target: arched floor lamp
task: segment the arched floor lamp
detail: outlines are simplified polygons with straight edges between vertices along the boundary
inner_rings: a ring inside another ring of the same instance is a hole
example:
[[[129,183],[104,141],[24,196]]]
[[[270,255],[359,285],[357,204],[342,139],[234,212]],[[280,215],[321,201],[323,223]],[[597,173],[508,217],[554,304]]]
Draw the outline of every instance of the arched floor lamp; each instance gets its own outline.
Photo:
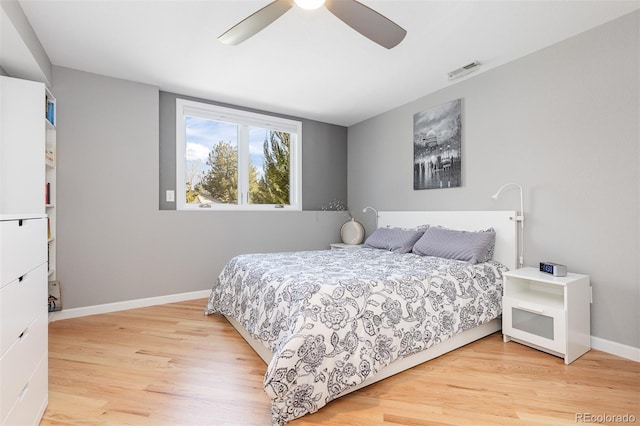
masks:
[[[522,268],[524,265],[524,254],[523,250],[524,246],[524,219],[523,196],[523,190],[520,184],[513,183],[507,183],[499,188],[499,190],[491,197],[496,200],[497,200],[503,190],[510,187],[514,187],[519,189],[520,193],[520,210],[519,215],[517,215],[515,219],[520,223],[519,256],[518,260],[519,268]]]

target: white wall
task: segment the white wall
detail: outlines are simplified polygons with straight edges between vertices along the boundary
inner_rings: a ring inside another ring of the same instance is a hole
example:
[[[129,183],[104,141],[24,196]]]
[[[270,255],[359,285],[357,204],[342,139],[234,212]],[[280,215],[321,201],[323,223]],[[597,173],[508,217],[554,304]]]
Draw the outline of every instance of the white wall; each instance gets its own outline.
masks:
[[[57,241],[58,247],[57,278],[61,281],[64,309],[211,289],[225,262],[238,253],[328,248],[331,242],[339,241],[339,228],[346,219],[340,212],[203,212],[161,211],[158,207],[159,175],[159,130],[158,91],[155,87],[54,66],[54,92],[57,99]]]
[[[519,209],[518,191],[505,192],[497,202],[489,198],[503,183],[516,182],[524,185],[526,222],[525,265],[534,267],[541,261],[553,261],[566,264],[571,272],[590,274],[593,288],[592,336],[640,349],[640,251],[639,50],[640,13],[636,12],[513,62],[470,78],[349,128],[348,141],[348,184],[349,204],[354,212],[369,204],[381,210],[448,210]],[[463,98],[463,186],[459,188],[414,191],[412,186],[413,154],[413,114],[457,98]],[[370,233],[373,225],[372,215],[360,215]]]

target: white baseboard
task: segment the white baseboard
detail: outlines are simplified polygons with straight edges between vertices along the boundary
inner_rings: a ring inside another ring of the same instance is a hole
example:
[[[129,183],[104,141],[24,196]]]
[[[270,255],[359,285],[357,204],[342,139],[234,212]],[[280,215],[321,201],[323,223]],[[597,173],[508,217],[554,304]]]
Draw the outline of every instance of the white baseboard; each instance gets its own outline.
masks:
[[[202,290],[193,292],[162,296],[111,303],[78,308],[66,309],[50,314],[49,321],[53,321],[80,317],[85,316],[119,311],[124,310],[170,303],[209,297],[211,290]],[[638,362],[640,362],[640,348],[637,348],[591,336],[591,347],[595,349]]]
[[[592,349],[595,349],[638,362],[640,362],[640,348],[637,348],[630,346],[591,336],[591,345]]]
[[[49,322],[60,320],[113,312],[137,308],[190,300],[209,297],[211,290],[201,290],[192,292],[146,298],[84,307],[78,308],[64,309],[50,314]]]

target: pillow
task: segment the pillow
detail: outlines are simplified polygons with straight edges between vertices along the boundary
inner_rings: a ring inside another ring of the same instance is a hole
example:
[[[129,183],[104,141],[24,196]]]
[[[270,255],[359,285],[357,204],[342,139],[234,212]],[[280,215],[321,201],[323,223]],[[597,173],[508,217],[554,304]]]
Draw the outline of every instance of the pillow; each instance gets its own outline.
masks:
[[[476,232],[454,230],[438,227],[430,227],[415,244],[412,249],[413,253],[424,256],[432,256],[465,261],[469,262],[473,264],[486,261],[489,254],[495,243],[495,232],[491,230]]]
[[[490,246],[486,256],[483,260],[480,260],[480,262],[485,262],[493,259],[495,246],[495,237],[494,235],[493,241]],[[489,229],[477,231],[480,232],[491,232],[495,234],[495,229],[493,228],[487,228]]]
[[[478,263],[485,262],[486,262],[493,259],[495,247],[495,237],[490,244],[490,246],[488,252],[484,259],[478,259]],[[495,233],[495,229],[493,227],[482,230],[474,231],[477,232],[490,232]],[[450,229],[443,226],[438,225],[434,225],[434,227],[442,229]],[[425,232],[429,225],[426,225],[427,228],[424,228]]]
[[[417,230],[407,230],[396,228],[378,228],[373,234],[366,239],[364,246],[367,247],[387,250],[399,253],[410,253],[416,241],[418,241],[424,232]]]

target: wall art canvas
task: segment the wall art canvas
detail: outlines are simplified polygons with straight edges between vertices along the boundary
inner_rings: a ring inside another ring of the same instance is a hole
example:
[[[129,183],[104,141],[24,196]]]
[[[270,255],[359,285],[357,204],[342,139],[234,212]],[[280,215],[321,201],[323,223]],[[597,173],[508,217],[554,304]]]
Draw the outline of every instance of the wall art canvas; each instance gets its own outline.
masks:
[[[462,99],[457,99],[422,112],[414,114],[414,190],[461,187],[461,163],[462,157],[461,144],[462,134],[461,103]]]

